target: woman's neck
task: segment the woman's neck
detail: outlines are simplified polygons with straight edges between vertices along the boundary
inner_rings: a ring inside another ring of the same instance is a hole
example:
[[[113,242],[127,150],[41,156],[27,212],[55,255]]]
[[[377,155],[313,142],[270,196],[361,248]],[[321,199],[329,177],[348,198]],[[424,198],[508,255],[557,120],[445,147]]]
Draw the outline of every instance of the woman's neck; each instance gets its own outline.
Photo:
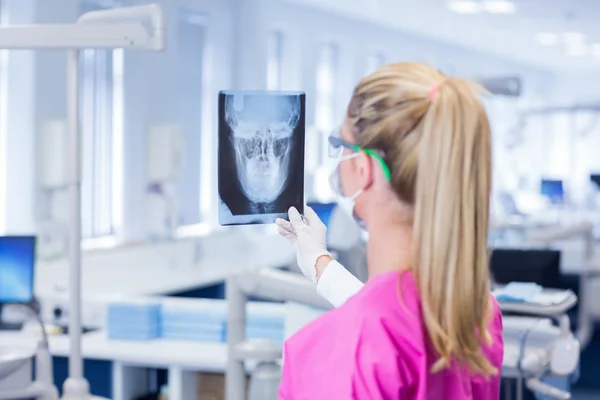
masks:
[[[410,269],[412,261],[412,227],[408,224],[392,224],[388,223],[377,226],[369,227],[369,237],[367,247],[367,258],[369,278],[389,272]]]

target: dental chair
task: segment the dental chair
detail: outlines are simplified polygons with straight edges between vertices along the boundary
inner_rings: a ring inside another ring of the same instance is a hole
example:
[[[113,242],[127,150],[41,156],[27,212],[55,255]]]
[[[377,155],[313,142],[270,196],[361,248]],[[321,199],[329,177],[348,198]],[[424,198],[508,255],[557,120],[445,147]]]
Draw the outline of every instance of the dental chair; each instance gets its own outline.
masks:
[[[534,303],[498,302],[504,314],[510,314],[503,316],[503,334],[505,349],[503,362],[502,377],[516,380],[517,399],[523,399],[523,384],[534,393],[558,400],[567,400],[571,398],[570,393],[542,382],[543,377],[561,377],[568,378],[575,372],[579,362],[580,352],[580,344],[571,330],[570,322],[567,312],[575,306],[577,302],[576,296],[572,292],[547,289],[541,293],[540,298],[544,298],[544,302]],[[509,392],[505,396],[509,398]]]

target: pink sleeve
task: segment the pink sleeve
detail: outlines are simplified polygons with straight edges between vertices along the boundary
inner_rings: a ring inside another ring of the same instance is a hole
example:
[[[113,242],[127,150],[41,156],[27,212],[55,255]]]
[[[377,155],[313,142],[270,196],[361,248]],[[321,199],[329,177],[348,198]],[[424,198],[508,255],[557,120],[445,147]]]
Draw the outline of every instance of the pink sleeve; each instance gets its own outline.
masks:
[[[402,398],[402,394],[406,389],[405,361],[400,351],[401,346],[397,338],[390,337],[384,321],[371,321],[364,324],[356,347],[354,372],[352,378],[352,385],[353,399],[367,399],[394,400]]]
[[[293,400],[292,381],[292,374],[290,366],[290,361],[288,356],[287,345],[284,345],[283,359],[282,378],[279,388],[278,395],[278,400]]]

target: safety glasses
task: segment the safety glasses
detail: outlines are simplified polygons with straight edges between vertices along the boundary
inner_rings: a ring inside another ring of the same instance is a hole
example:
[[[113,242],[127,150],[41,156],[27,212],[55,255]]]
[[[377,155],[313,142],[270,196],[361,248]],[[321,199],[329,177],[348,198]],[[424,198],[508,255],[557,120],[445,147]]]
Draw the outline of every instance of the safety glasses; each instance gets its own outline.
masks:
[[[343,157],[344,149],[347,149],[355,153],[362,152],[375,158],[380,165],[388,182],[391,181],[391,173],[390,169],[379,152],[371,149],[364,148],[355,144],[346,141],[340,137],[340,129],[336,129],[328,138],[329,144],[329,156],[333,158],[342,159],[340,160],[352,158],[355,155]]]

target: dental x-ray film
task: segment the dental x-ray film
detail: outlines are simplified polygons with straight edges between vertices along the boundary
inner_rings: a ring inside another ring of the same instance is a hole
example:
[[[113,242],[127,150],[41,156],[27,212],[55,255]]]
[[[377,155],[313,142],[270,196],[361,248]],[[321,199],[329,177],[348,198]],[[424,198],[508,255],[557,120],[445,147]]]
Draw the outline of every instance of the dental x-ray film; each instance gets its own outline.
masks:
[[[287,210],[293,205],[303,214],[304,194],[305,110],[305,94],[301,92],[239,91],[220,91],[219,96],[218,184],[219,200],[219,224],[225,225],[266,224],[273,223],[277,217],[287,219]]]

